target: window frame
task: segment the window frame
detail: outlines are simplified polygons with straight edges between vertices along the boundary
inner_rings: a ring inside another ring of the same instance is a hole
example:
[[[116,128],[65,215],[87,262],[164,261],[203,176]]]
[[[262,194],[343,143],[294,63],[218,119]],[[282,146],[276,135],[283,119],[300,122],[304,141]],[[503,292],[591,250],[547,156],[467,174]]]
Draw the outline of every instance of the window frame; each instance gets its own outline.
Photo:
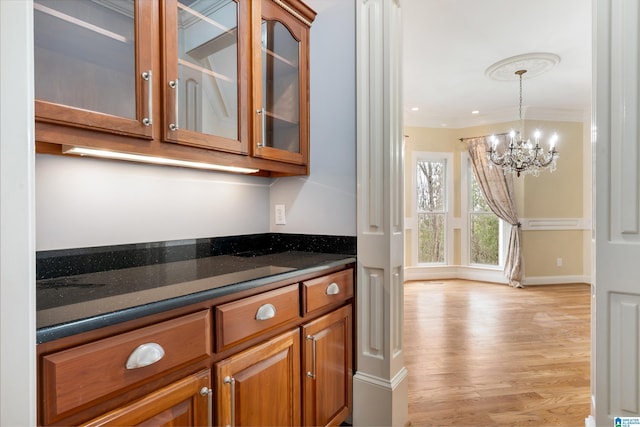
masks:
[[[412,225],[411,238],[411,254],[410,261],[412,266],[441,266],[452,265],[453,261],[453,229],[451,228],[454,193],[453,164],[453,153],[443,152],[436,152],[416,151],[412,153],[412,181],[411,204],[411,215],[410,220]],[[422,161],[440,161],[444,162],[444,214],[444,261],[432,263],[419,262],[418,246],[419,234],[419,224],[417,206],[417,164]]]

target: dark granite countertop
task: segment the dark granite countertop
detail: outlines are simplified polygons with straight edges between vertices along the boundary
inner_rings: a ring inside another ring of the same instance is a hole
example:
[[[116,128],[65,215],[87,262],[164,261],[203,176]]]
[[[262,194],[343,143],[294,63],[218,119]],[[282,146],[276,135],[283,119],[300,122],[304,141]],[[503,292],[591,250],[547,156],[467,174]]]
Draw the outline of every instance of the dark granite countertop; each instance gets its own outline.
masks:
[[[79,249],[38,253],[36,292],[37,306],[37,342],[40,343],[110,325],[279,281],[355,262],[353,237],[337,241],[331,236],[314,236],[310,241],[309,236],[268,234],[226,238],[222,250],[218,239],[199,239],[192,241],[169,242],[101,248]],[[251,248],[230,244],[249,240]],[[317,239],[323,239],[323,243],[318,246]]]

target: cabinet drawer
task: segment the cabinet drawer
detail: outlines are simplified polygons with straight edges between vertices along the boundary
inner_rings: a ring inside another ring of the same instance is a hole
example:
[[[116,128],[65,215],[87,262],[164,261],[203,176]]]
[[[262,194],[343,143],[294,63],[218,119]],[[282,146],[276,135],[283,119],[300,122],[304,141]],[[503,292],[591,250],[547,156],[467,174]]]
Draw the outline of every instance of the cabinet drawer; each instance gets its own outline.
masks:
[[[232,345],[299,317],[299,300],[298,285],[295,284],[222,305],[216,307],[216,319],[217,325],[216,336],[217,350],[220,351]]]
[[[206,310],[178,318],[48,355],[43,357],[43,402],[44,420],[46,424],[53,423],[68,411],[137,383],[168,370],[208,356],[211,352],[210,310]],[[140,367],[126,366],[134,350],[138,356],[143,353],[154,355],[156,360],[163,350],[164,354],[155,363],[153,358],[138,358]],[[156,344],[160,347],[147,346],[147,351],[139,350],[142,344]]]
[[[303,282],[302,290],[303,296],[304,312],[308,313],[325,306],[341,302],[353,296],[353,269],[350,269]]]

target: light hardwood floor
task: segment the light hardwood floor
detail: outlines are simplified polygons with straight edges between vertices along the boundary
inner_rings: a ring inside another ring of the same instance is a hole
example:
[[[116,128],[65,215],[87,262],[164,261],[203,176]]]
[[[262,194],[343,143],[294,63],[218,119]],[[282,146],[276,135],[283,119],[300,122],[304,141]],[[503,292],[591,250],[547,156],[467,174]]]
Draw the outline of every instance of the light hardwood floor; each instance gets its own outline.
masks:
[[[590,286],[584,285],[533,286],[518,290],[503,285],[457,280],[426,282],[406,282],[405,297],[404,361],[409,373],[409,418],[413,426],[583,426],[590,409]]]

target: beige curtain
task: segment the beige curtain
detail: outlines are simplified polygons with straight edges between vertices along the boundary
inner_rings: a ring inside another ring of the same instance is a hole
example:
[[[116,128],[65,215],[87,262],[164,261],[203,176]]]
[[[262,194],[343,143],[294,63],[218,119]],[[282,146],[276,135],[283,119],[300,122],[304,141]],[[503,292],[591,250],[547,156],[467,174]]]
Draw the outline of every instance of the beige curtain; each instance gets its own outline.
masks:
[[[513,175],[509,173],[503,173],[502,169],[491,165],[487,157],[487,149],[490,143],[489,138],[476,138],[468,140],[468,150],[475,175],[486,200],[490,208],[498,217],[511,225],[511,229],[509,243],[505,261],[504,274],[508,278],[510,286],[517,287],[523,287],[521,283],[523,272],[523,267],[521,253],[521,232],[517,214],[513,188]]]

